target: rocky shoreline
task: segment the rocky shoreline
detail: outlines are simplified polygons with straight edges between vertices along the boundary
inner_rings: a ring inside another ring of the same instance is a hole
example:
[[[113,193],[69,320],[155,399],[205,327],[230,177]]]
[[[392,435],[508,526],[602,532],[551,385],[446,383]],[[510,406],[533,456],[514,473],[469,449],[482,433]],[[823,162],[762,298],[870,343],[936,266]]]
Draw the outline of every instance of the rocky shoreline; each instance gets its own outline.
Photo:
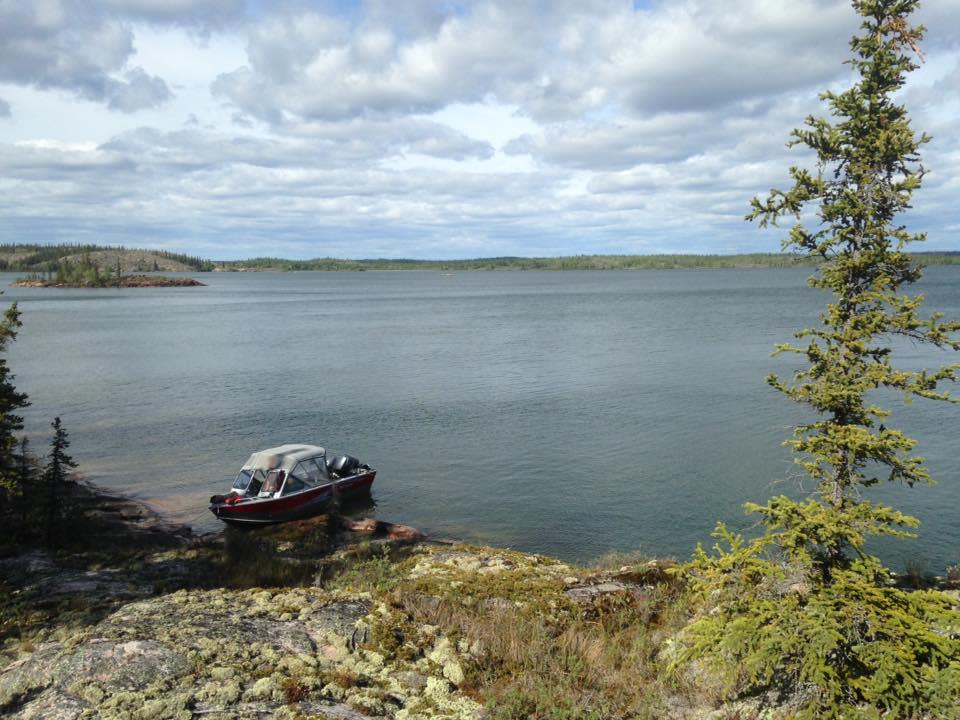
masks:
[[[130,288],[157,287],[185,287],[204,286],[206,284],[192,278],[174,278],[165,276],[145,275],[139,274],[135,275],[126,275],[120,278],[119,282],[113,281],[106,283],[85,282],[73,283],[59,283],[53,280],[31,279],[21,279],[14,282],[11,286],[22,288]]]
[[[669,671],[674,638],[687,619],[682,582],[670,561],[618,556],[603,566],[583,568],[543,556],[429,538],[412,528],[369,518],[355,519],[327,515],[267,528],[197,535],[188,527],[170,523],[144,504],[80,483],[71,485],[67,505],[78,521],[60,549],[12,548],[0,560],[0,716],[24,720],[252,718],[303,719],[485,720],[646,718],[707,719],[792,717],[791,698],[752,697],[725,703],[714,675],[706,667],[676,675]]]
[[[670,583],[668,565],[654,562],[591,574],[551,558],[426,538],[416,530],[379,521],[319,517],[256,532],[231,531],[203,536],[168,522],[141,503],[77,483],[71,494],[71,508],[87,522],[82,551],[33,549],[0,558],[0,632],[0,716],[20,719],[141,718],[397,718],[500,718],[483,684],[497,650],[492,647],[534,619],[543,629],[602,615],[609,609],[645,608],[644,612],[660,612]],[[506,635],[484,637],[488,623]],[[688,716],[675,701],[670,718]]]

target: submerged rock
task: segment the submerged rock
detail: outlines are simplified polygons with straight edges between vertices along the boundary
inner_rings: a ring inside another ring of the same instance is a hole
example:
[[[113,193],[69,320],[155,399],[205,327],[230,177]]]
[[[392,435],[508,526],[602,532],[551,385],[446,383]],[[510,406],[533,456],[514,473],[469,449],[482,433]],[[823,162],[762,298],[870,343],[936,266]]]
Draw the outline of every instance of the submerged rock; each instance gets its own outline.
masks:
[[[351,532],[389,540],[413,542],[423,540],[425,537],[423,533],[416,529],[409,526],[385,522],[369,518],[358,520],[343,518],[341,522],[343,528]]]

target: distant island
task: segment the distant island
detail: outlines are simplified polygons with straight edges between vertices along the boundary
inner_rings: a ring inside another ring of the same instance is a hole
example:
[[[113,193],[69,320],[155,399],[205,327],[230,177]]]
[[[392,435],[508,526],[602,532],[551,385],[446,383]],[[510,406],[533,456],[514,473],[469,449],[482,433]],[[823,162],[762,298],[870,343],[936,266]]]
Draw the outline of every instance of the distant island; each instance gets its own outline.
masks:
[[[44,246],[0,245],[0,270],[26,270],[29,274],[14,281],[13,287],[62,288],[125,288],[201,286],[205,284],[189,277],[172,277],[142,273],[159,271],[176,272],[203,271],[205,261],[197,258],[158,251],[66,245]]]
[[[33,273],[27,280],[32,283],[41,280],[48,281],[81,268],[91,282],[91,275],[112,275],[113,281],[103,286],[116,286],[116,275],[127,276],[134,273],[166,272],[347,271],[385,271],[426,270],[452,272],[495,270],[552,270],[735,269],[813,267],[820,263],[817,259],[795,253],[699,254],[613,255],[581,255],[561,257],[500,257],[453,260],[319,258],[303,260],[267,257],[238,260],[215,261],[169,251],[92,245],[66,244],[48,245],[0,244],[0,270]],[[960,265],[960,251],[912,253],[915,260],[922,265]],[[73,286],[71,281],[62,278],[61,286]],[[94,284],[82,284],[83,288],[100,285]]]
[[[132,249],[121,246],[110,246],[64,243],[46,245],[17,243],[13,244],[0,244],[0,271],[53,274],[63,265],[93,265],[104,271],[116,272],[118,268],[122,274],[153,272],[202,272],[212,270],[215,265],[212,261],[189,255],[162,250]]]
[[[16,280],[12,285],[16,287],[71,288],[123,288],[204,286],[205,284],[192,278],[173,278],[161,275],[127,275],[119,277],[104,277],[94,280],[81,279],[72,281],[59,281],[55,278],[50,279],[34,278],[27,277]]]

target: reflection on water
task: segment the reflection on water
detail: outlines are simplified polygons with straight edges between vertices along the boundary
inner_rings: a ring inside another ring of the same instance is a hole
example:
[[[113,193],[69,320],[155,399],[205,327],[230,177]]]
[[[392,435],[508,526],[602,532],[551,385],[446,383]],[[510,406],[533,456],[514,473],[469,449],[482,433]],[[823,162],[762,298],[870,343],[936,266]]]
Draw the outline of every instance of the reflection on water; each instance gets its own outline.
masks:
[[[347,517],[354,518],[366,516],[376,509],[377,504],[370,488],[366,488],[341,499],[338,508],[339,513]]]
[[[222,492],[251,451],[289,442],[318,444],[359,457],[379,471],[373,489],[377,515],[431,532],[583,560],[616,548],[685,556],[721,519],[744,525],[741,503],[797,490],[796,471],[781,442],[805,415],[763,382],[771,370],[789,376],[799,359],[769,357],[773,345],[814,322],[825,298],[806,286],[804,270],[721,271],[406,273],[254,273],[205,275],[208,287],[105,290],[8,289],[6,297],[19,301],[25,325],[9,356],[16,381],[34,403],[26,414],[34,449],[44,446],[52,417],[62,416],[82,471],[92,480],[147,500],[160,510],[203,531],[219,529],[207,506],[210,495]],[[876,496],[923,519],[922,540],[885,546],[890,562],[911,561],[938,569],[960,558],[960,527],[947,511],[960,501],[960,473],[952,456],[958,409],[923,401],[904,409],[896,398],[883,398],[896,409],[892,424],[916,436],[939,485],[933,488],[882,487]],[[923,286],[930,306],[960,318],[960,268],[931,268]],[[901,364],[927,368],[950,360],[947,354],[907,345],[898,348]]]

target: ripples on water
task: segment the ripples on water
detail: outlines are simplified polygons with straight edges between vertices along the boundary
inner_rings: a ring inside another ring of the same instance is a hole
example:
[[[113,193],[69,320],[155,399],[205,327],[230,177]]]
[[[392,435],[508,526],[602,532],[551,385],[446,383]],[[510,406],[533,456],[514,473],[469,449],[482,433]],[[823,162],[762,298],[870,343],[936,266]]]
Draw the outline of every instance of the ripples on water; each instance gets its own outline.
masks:
[[[773,345],[813,322],[825,298],[805,285],[806,270],[705,271],[402,273],[256,273],[203,275],[209,287],[80,291],[7,289],[6,297],[20,302],[25,325],[9,356],[18,387],[29,393],[28,427],[36,450],[45,441],[49,419],[61,414],[83,472],[97,482],[137,496],[203,531],[218,528],[204,506],[210,494],[221,491],[251,450],[287,442],[312,442],[359,456],[380,470],[373,492],[378,516],[458,537],[584,561],[614,548],[685,557],[720,518],[745,527],[741,503],[796,489],[793,466],[781,443],[803,412],[764,384],[768,372],[790,373],[797,360],[769,358]],[[956,513],[960,492],[960,473],[952,456],[958,408],[921,402],[895,416],[916,436],[940,485],[931,488],[881,490],[882,498],[924,519],[922,540],[883,548],[891,563],[915,562],[937,570],[960,559]],[[960,318],[960,268],[931,268],[923,284],[931,306]],[[920,367],[946,361],[946,355],[907,345],[902,361]]]

